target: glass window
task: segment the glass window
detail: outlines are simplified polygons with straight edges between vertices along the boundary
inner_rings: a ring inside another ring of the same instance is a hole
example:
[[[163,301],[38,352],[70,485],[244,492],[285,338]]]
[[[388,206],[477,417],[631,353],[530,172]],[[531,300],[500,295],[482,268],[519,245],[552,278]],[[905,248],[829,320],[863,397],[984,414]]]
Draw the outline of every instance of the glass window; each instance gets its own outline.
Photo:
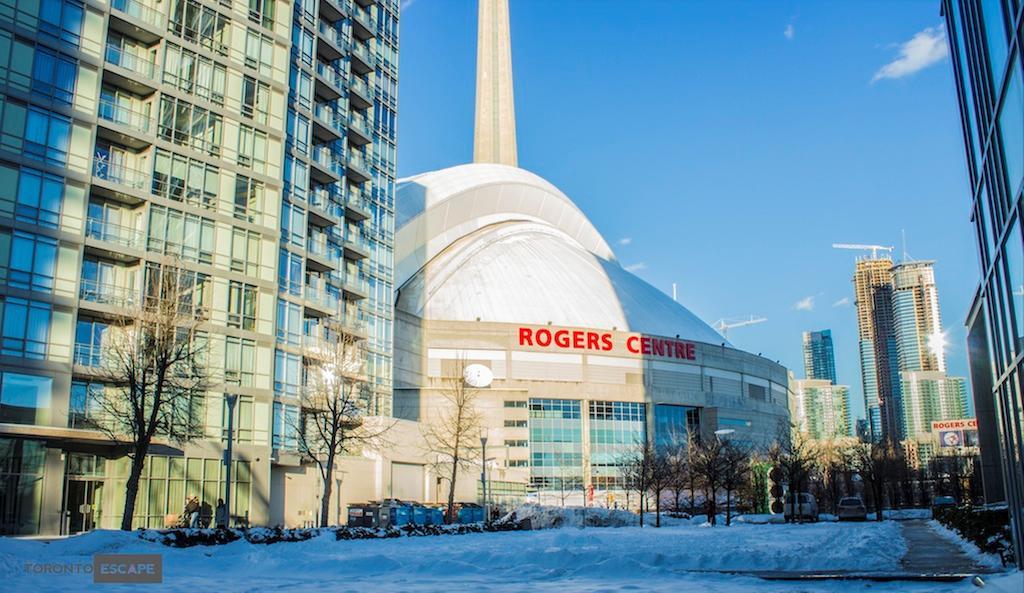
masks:
[[[1018,354],[1024,350],[1024,245],[1020,229],[1021,225],[1019,220],[1013,222],[1012,230],[1008,235],[1005,247],[1005,257],[1008,274],[1008,286],[1015,324],[1015,350]]]
[[[302,311],[300,306],[294,303],[289,302],[283,299],[279,299],[277,321],[277,339],[284,343],[295,345],[302,345]]]
[[[990,69],[995,86],[998,88],[1002,81],[1002,77],[1007,61],[1008,46],[1005,23],[1002,6],[1004,0],[982,0],[982,12],[990,65]]]
[[[57,228],[59,224],[64,187],[63,178],[50,174],[46,174],[32,168],[22,167],[18,177],[17,200],[15,215],[18,220],[32,223],[49,228]]]
[[[0,354],[36,359],[44,359],[46,355],[51,319],[51,306],[46,303],[15,298],[7,298],[3,307],[2,343]]]
[[[104,396],[105,388],[103,384],[80,381],[76,381],[72,383],[70,399],[68,423],[69,428],[92,429],[96,428],[98,420],[102,413],[102,400]]]
[[[46,449],[42,441],[0,438],[0,485],[3,489],[3,503],[0,507],[0,535],[25,535],[38,533],[42,507],[43,477]]]
[[[66,165],[70,142],[71,120],[56,114],[51,114],[32,106],[27,113],[25,132],[25,154],[31,158],[58,165]]]
[[[1022,81],[1020,68],[1014,67],[1005,92],[1004,101],[998,116],[998,124],[1002,140],[1008,181],[1012,199],[1016,200],[1024,182],[1024,85]]]
[[[236,281],[231,281],[229,287],[228,320],[228,326],[252,331],[255,326],[255,312],[257,297],[257,287]]]
[[[282,241],[301,247],[305,245],[306,221],[306,211],[301,207],[285,202],[282,204],[281,231],[281,237]]]
[[[248,387],[252,386],[255,372],[255,354],[256,346],[254,340],[230,337],[226,339],[225,354],[225,379],[226,383]]]
[[[283,249],[280,251],[279,266],[279,283],[280,289],[296,296],[301,296],[303,291],[303,257]]]
[[[56,240],[45,237],[19,231],[15,231],[12,236],[11,251],[11,260],[8,280],[10,285],[16,288],[52,293],[54,288],[58,244]]]
[[[301,357],[278,349],[275,352],[275,367],[274,388],[276,394],[293,397],[300,397],[302,386],[302,370]]]
[[[19,424],[26,424],[45,425],[49,423],[52,391],[52,378],[33,375],[5,372],[0,379],[0,422]]]
[[[287,450],[296,450],[298,447],[298,432],[299,410],[297,406],[274,401],[273,414],[273,448]]]
[[[231,270],[251,276],[259,276],[260,235],[257,232],[234,228],[232,235]]]
[[[36,47],[34,56],[32,88],[33,92],[47,98],[66,105],[72,105],[77,71],[77,63],[73,60],[41,47]]]

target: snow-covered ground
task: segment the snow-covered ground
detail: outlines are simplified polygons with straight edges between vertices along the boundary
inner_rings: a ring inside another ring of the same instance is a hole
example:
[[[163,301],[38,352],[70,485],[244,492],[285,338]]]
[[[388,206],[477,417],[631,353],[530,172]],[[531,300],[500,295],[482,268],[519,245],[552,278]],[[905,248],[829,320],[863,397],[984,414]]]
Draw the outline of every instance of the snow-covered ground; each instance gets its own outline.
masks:
[[[158,589],[151,585],[115,586],[119,590],[200,592],[205,591],[307,591],[400,592],[471,591],[475,593],[527,591],[567,593],[624,591],[741,593],[765,591],[775,593],[809,592],[848,593],[855,591],[920,593],[967,593],[977,590],[969,583],[871,583],[864,581],[799,582],[769,581],[727,572],[756,570],[775,571],[895,571],[905,550],[898,523],[890,521],[847,524],[827,523],[804,525],[750,524],[711,528],[678,519],[678,524],[659,529],[631,527],[578,528],[373,540],[337,541],[329,534],[304,542],[256,545],[241,541],[221,546],[174,549],[137,539],[137,535],[106,531],[46,543],[32,540],[0,539],[0,580],[3,590],[40,592],[78,590],[93,586],[89,575],[42,575],[26,573],[26,562],[90,563],[93,553],[155,553],[163,555],[164,581]],[[1021,593],[1020,573],[990,577],[985,591]]]

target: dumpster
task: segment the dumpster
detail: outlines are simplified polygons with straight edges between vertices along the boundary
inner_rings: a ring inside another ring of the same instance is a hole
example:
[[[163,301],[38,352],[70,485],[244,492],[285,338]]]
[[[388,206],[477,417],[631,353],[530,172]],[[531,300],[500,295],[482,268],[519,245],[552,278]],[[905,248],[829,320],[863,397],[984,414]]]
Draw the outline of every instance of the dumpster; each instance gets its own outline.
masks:
[[[482,522],[484,518],[484,511],[482,507],[476,504],[470,503],[463,503],[460,507],[457,513],[458,523],[467,523]]]
[[[388,524],[393,527],[400,527],[411,522],[412,518],[412,506],[397,501],[390,504],[388,508],[389,512],[389,520]]]
[[[444,510],[439,508],[427,508],[427,525],[440,525],[444,524]]]
[[[426,507],[419,505],[411,505],[412,512],[411,523],[418,525],[426,525],[427,523],[428,510]]]
[[[371,528],[376,527],[379,513],[379,507],[375,504],[354,504],[348,506],[348,518],[347,525],[350,527],[362,527]]]

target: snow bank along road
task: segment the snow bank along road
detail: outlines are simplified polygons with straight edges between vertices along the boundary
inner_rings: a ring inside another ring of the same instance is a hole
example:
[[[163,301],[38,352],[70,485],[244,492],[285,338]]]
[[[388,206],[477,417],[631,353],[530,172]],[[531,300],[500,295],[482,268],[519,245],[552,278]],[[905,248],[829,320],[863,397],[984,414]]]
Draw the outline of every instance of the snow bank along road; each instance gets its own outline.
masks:
[[[784,525],[740,525],[712,528],[693,526],[566,529],[375,540],[337,541],[330,534],[305,542],[255,546],[242,541],[222,546],[175,549],[140,540],[133,534],[104,531],[47,543],[27,540],[0,539],[0,580],[3,590],[40,592],[96,589],[230,593],[236,591],[311,591],[396,592],[471,591],[475,593],[525,591],[551,592],[688,591],[732,593],[760,591],[793,593],[801,591],[943,593],[978,591],[968,583],[770,582],[747,576],[710,573],[704,571],[825,571],[897,571],[906,548],[898,523],[887,523]],[[91,575],[41,575],[25,569],[27,563],[90,563],[94,553],[162,553],[164,578],[162,585],[93,585]],[[1004,580],[1018,593],[1016,575],[992,577],[986,591],[1000,591]]]

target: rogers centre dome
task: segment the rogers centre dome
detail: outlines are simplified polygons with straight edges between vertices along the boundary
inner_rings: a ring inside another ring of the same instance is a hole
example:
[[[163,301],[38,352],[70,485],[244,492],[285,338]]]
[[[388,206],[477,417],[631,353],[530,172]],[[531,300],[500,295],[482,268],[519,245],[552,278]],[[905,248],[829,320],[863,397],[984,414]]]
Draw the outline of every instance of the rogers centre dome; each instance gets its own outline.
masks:
[[[468,164],[423,174],[400,181],[397,200],[396,284],[400,289],[399,307],[422,318],[458,321],[485,321],[597,328],[639,332],[717,344],[724,342],[722,336],[684,307],[621,267],[605,240],[567,196],[541,177],[522,169],[498,164]]]
[[[593,504],[613,503],[624,485],[617,464],[638,440],[669,445],[689,432],[724,435],[756,446],[771,443],[788,423],[787,370],[775,362],[731,347],[722,336],[686,308],[620,266],[608,244],[576,205],[554,185],[534,174],[510,165],[473,163],[418,175],[398,181],[395,243],[394,416],[428,423],[449,408],[452,380],[461,376],[480,391],[484,426],[497,449],[498,466],[490,474],[512,499],[564,497],[567,488],[591,493]]]

